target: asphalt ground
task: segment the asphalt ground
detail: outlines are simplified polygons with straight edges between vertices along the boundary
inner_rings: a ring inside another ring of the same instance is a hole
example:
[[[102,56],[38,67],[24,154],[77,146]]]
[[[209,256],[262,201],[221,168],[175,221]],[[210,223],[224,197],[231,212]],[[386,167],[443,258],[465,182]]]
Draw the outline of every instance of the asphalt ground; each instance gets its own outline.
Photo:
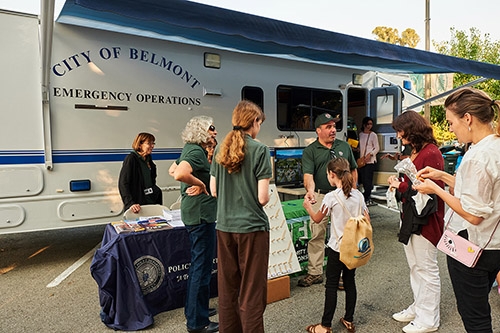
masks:
[[[90,274],[91,255],[102,238],[104,226],[86,228],[0,236],[0,333],[37,332],[44,333],[109,332],[113,331],[101,323],[99,316],[99,302],[97,286]],[[358,332],[401,332],[405,324],[394,321],[390,315],[407,307],[413,301],[409,281],[409,272],[402,244],[396,241],[399,221],[398,213],[379,206],[372,206],[370,210],[374,233],[375,252],[370,262],[357,270],[356,280],[358,291],[358,298],[354,321]],[[267,333],[304,332],[307,325],[320,322],[324,299],[324,286],[319,284],[306,288],[297,286],[298,277],[292,277],[290,285],[291,297],[268,305],[265,314],[265,328]],[[445,333],[465,332],[457,311],[445,260],[445,255],[440,253],[438,257],[442,282],[441,303],[441,325],[438,332]],[[142,332],[186,332],[183,308],[157,314],[154,324]],[[500,332],[500,296],[495,287],[490,294],[494,332]],[[343,292],[339,291],[338,304],[332,327],[334,332],[348,332],[338,323],[344,308]],[[68,277],[55,281],[64,271],[78,262],[82,263]],[[212,298],[210,306],[217,307],[217,298]],[[56,286],[47,287],[51,282]]]

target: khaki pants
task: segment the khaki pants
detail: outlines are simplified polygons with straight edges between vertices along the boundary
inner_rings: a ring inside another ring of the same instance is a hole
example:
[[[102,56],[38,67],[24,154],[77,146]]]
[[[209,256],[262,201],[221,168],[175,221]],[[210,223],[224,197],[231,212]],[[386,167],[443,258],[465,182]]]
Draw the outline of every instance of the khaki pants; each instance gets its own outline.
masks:
[[[329,219],[329,217],[327,214],[320,223],[316,223],[310,220],[311,237],[308,243],[308,274],[315,275],[323,275],[323,269],[325,253],[325,241],[326,231]],[[318,211],[320,209],[323,199],[325,195],[323,194],[316,193],[316,203],[312,206],[314,211]]]

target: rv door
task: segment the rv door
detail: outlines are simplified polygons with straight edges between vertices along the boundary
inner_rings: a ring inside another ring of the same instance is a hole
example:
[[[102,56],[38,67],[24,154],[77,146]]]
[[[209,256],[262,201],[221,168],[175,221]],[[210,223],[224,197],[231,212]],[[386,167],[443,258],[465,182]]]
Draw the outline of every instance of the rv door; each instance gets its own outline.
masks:
[[[396,162],[389,159],[382,159],[381,157],[386,154],[391,154],[400,151],[400,144],[396,137],[396,133],[392,127],[392,120],[401,113],[402,107],[402,92],[400,86],[388,86],[386,87],[374,88],[370,90],[369,96],[370,100],[369,103],[370,107],[369,114],[374,120],[374,125],[372,129],[377,133],[380,149],[377,158],[377,164],[373,179],[375,185],[387,185],[388,176],[394,174],[394,166]]]
[[[388,86],[386,87],[374,88],[370,90],[370,107],[369,114],[374,120],[373,130],[379,134],[386,133],[393,133],[392,124],[393,119],[401,113],[402,107],[402,92],[400,86]]]

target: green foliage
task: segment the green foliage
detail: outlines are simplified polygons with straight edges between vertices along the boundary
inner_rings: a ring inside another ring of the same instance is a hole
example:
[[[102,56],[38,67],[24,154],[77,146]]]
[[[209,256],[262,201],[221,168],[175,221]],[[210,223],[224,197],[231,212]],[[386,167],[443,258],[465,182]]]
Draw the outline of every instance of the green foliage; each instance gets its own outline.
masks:
[[[482,35],[480,31],[476,28],[470,28],[469,32],[458,30],[450,28],[451,37],[450,41],[446,41],[438,43],[433,40],[433,44],[438,53],[457,57],[472,60],[494,64],[500,64],[500,41],[492,41],[488,33]],[[484,91],[489,94],[492,99],[500,99],[500,81],[496,80],[487,80],[474,87]],[[454,77],[454,88],[474,80],[480,77],[468,74],[456,73]]]
[[[492,41],[488,33],[482,35],[480,31],[476,28],[470,28],[468,32],[458,30],[450,27],[451,37],[450,41],[437,42],[433,40],[433,45],[437,52],[446,55],[483,62],[500,65],[500,41]],[[371,33],[377,36],[378,41],[386,42],[414,48],[420,40],[420,38],[413,29],[406,29],[400,37],[397,29],[382,26],[378,26]],[[455,135],[449,131],[449,127],[446,119],[444,106],[431,106],[430,121],[433,127],[435,136],[439,144],[448,144],[457,139]],[[500,100],[500,81],[496,80],[488,80],[473,86],[476,88],[485,91],[493,99]],[[459,73],[454,74],[453,84],[454,88],[461,86],[474,80],[480,78],[474,75]]]
[[[451,40],[438,43],[433,40],[433,44],[438,53],[461,58],[494,64],[500,64],[500,41],[492,41],[489,34],[482,35],[480,31],[476,28],[470,28],[469,32],[457,30],[454,27],[450,28],[451,36]],[[433,126],[436,138],[440,144],[449,144],[450,140],[454,140],[454,134],[448,131],[448,125],[445,116],[445,111],[443,106],[432,106],[431,109],[430,121]],[[500,99],[500,81],[496,80],[488,80],[473,86],[476,88],[484,91],[489,94],[492,99]],[[453,82],[454,88],[459,87],[480,77],[469,74],[455,73]]]

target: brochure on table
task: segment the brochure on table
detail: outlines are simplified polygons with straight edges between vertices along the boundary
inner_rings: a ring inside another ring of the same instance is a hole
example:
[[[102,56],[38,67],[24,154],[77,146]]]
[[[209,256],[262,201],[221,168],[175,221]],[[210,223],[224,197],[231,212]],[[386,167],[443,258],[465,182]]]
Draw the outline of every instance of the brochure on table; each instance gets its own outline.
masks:
[[[176,227],[183,227],[184,225],[182,222],[180,215],[180,210],[176,210],[172,211],[163,210],[161,215],[153,216],[141,216],[133,220],[124,220],[112,222],[111,223],[117,233],[124,233],[146,231],[155,231],[169,229]]]

